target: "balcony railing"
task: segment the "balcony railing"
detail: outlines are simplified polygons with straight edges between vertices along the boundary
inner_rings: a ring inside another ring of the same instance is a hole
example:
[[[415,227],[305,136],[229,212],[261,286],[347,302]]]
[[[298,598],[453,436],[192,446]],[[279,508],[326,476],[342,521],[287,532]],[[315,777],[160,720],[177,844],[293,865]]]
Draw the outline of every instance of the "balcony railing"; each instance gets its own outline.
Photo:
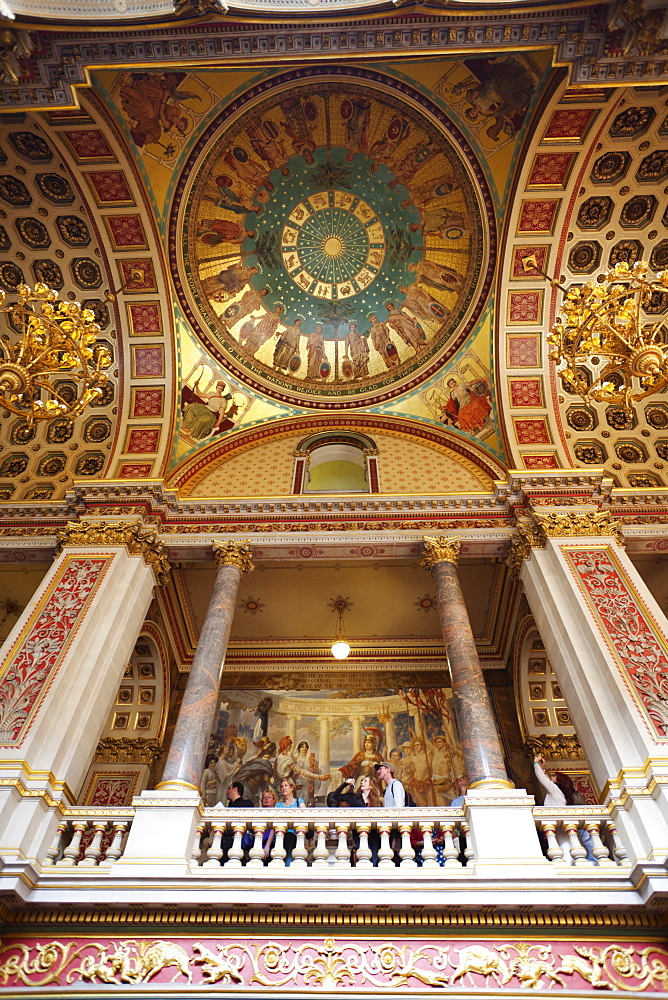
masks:
[[[202,809],[192,844],[184,848],[184,855],[190,858],[190,871],[196,878],[216,878],[218,873],[232,874],[243,869],[363,869],[412,869],[418,878],[421,870],[441,869],[464,875],[475,860],[472,832],[463,809],[410,809],[395,810],[323,809],[302,810],[272,809]],[[537,833],[542,834],[545,853],[555,869],[571,864],[578,867],[617,868],[628,865],[627,852],[606,806],[563,809],[537,807],[533,810]],[[134,809],[66,809],[54,837],[41,862],[43,868],[86,871],[95,868],[110,871],[115,861],[122,857],[134,815]],[[589,834],[589,853],[596,861],[588,860],[583,841],[584,830]]]

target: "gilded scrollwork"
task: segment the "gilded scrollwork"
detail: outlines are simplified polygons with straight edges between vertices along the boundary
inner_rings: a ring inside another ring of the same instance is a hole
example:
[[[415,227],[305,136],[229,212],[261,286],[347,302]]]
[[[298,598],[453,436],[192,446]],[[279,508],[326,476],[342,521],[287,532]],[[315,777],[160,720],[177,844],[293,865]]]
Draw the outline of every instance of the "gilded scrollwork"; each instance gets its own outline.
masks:
[[[538,525],[548,537],[613,536],[618,543],[623,543],[623,535],[619,523],[610,515],[609,511],[592,511],[581,513],[557,513],[553,512],[535,515]]]
[[[429,537],[425,536],[423,540],[423,552],[421,565],[428,569],[441,562],[446,562],[457,565],[461,546],[461,539],[457,537]]]
[[[529,737],[524,744],[527,755],[532,759],[536,756],[542,756],[548,759],[557,760],[561,759],[578,760],[584,759],[584,752],[576,736],[570,735],[559,734],[555,735],[542,735]]]
[[[220,542],[214,539],[213,548],[216,564],[219,568],[222,566],[235,566],[243,573],[251,572],[254,568],[252,548],[250,544],[246,542],[238,543],[230,541]]]
[[[506,564],[512,576],[518,578],[524,561],[529,558],[534,548],[544,548],[547,541],[547,536],[539,524],[527,524],[517,523],[516,532],[511,541],[509,554],[506,560]]]
[[[539,991],[552,987],[563,990],[612,989],[628,992],[665,991],[668,984],[668,953],[658,944],[552,941],[461,941],[443,945],[426,940],[401,943],[374,940],[284,939],[250,943],[238,939],[202,940],[179,938],[179,942],[161,939],[136,939],[76,940],[27,943],[6,941],[0,955],[0,984],[42,987],[49,984],[93,983],[111,985],[185,981],[198,985],[251,986],[255,984],[274,990],[283,988],[331,990],[373,988],[411,991],[420,983],[438,989],[445,987],[489,988],[497,993],[501,987]]]
[[[143,529],[141,522],[115,521],[109,522],[103,521],[73,522],[69,521],[66,528],[58,533],[56,556],[67,546],[124,546],[130,555],[141,555],[147,565],[152,568],[158,585],[163,586],[169,581],[170,566],[164,551],[164,544],[159,538],[155,529]]]
[[[100,740],[94,754],[93,763],[144,763],[152,765],[158,760],[162,752],[162,747],[159,741],[154,739],[120,737],[122,738],[107,737]]]

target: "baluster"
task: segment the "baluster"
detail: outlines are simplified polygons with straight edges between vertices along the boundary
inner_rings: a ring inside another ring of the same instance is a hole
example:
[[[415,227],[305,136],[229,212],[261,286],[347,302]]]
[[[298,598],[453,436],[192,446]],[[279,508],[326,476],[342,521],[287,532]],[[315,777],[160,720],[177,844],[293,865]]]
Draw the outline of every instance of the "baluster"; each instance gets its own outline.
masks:
[[[88,825],[88,821],[75,821],[73,824],[74,833],[70,844],[64,849],[62,858],[57,862],[57,866],[75,866],[80,852],[80,845],[82,837]]]
[[[422,852],[423,868],[439,868],[437,857],[437,853],[433,845],[432,837],[433,825],[433,821],[425,821],[419,823],[423,838],[423,845]]]
[[[241,867],[244,856],[243,849],[241,845],[243,836],[246,830],[246,821],[236,821],[231,823],[234,833],[233,843],[228,852],[228,859],[224,866],[227,867]]]
[[[618,864],[621,864],[628,859],[627,852],[618,835],[616,826],[612,821],[608,821],[608,828],[613,844],[613,852]]]
[[[107,826],[107,820],[99,821],[93,823],[94,836],[90,844],[84,853],[84,858],[80,861],[80,866],[94,867],[98,864],[101,853],[101,845],[103,836]]]
[[[336,867],[351,867],[350,863],[351,853],[348,844],[349,821],[338,821],[336,825],[336,829],[338,840],[337,847],[335,852],[336,862]]]
[[[202,849],[201,844],[202,838],[206,824],[205,821],[200,821],[197,826],[194,837],[191,854],[191,859],[199,866],[202,853]]]
[[[569,838],[570,848],[570,854],[575,866],[580,866],[587,864],[586,851],[579,838],[578,834],[579,820],[564,820],[563,824]]]
[[[468,864],[468,863],[474,859],[474,851],[470,831],[470,824],[466,821],[462,821],[460,825],[462,835],[465,837],[466,843],[466,847],[463,852]]]
[[[316,845],[313,852],[313,860],[312,867],[316,867],[320,868],[328,866],[329,852],[326,844],[326,840],[329,828],[329,821],[319,821],[315,824],[316,836],[317,836]]]
[[[297,821],[294,825],[296,836],[296,844],[292,852],[292,866],[300,868],[307,867],[308,851],[305,844],[305,837],[308,827],[308,823],[304,821]]]
[[[453,834],[455,826],[454,822],[441,823],[441,827],[444,837],[443,854],[446,866],[460,865],[458,856],[459,852],[454,842]]]
[[[270,856],[269,867],[279,867],[284,868],[287,853],[284,847],[284,836],[287,829],[287,822],[281,821],[273,821],[275,841]]]
[[[51,845],[47,850],[43,865],[55,865],[58,857],[60,853],[62,838],[68,824],[66,820],[62,820],[58,825],[57,830]]]
[[[565,863],[564,855],[563,851],[556,838],[556,821],[540,821],[548,843],[547,856],[550,861],[558,865]]]
[[[600,821],[585,821],[584,826],[591,836],[592,844],[592,853],[596,859],[597,866],[614,866],[615,862],[610,857],[609,851],[602,841],[600,835]]]
[[[411,868],[417,868],[418,866],[415,860],[415,853],[410,841],[410,835],[413,825],[411,820],[401,820],[399,823],[399,829],[401,836],[401,847],[399,854],[401,860],[400,867]]]
[[[221,846],[222,838],[227,826],[226,822],[223,820],[212,823],[213,836],[211,845],[207,851],[207,860],[203,863],[202,867],[217,867],[221,865],[224,852]]]
[[[249,853],[249,859],[246,867],[264,867],[264,858],[263,835],[267,827],[267,823],[262,821],[254,821],[252,823],[254,834],[254,841]]]
[[[356,851],[357,858],[356,863],[356,867],[363,868],[373,867],[372,862],[372,853],[368,843],[368,837],[371,826],[371,821],[357,821],[357,830],[359,837],[359,845]]]
[[[113,839],[106,853],[106,861],[112,863],[119,859],[122,853],[122,841],[128,826],[128,821],[113,821],[112,825],[113,835]]]
[[[380,834],[381,843],[378,855],[378,867],[388,868],[394,866],[394,853],[390,845],[390,832],[392,828],[392,821],[384,821],[377,824],[378,830]]]

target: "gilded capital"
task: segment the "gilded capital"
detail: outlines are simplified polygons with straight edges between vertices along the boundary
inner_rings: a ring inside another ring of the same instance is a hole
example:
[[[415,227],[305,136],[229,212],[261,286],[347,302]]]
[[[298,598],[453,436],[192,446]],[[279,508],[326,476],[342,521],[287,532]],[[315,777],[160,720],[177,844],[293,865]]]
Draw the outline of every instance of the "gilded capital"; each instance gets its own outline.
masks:
[[[544,548],[547,540],[545,533],[539,525],[531,524],[517,524],[516,533],[511,539],[510,551],[506,563],[512,576],[518,579],[521,569],[522,563],[529,558],[534,548]]]
[[[580,760],[584,758],[584,752],[576,736],[572,735],[558,734],[553,736],[543,735],[529,737],[523,746],[528,756],[532,757],[539,755],[555,760],[563,759]]]
[[[588,511],[580,513],[569,512],[540,514],[535,515],[538,524],[547,537],[611,536],[619,543],[623,544],[623,534],[620,526],[608,511]]]
[[[456,566],[458,564],[461,542],[460,537],[443,537],[433,538],[424,536],[423,541],[423,551],[421,565],[428,569],[441,562],[447,562]]]
[[[170,567],[164,551],[164,543],[159,539],[155,529],[143,529],[140,522],[115,521],[111,522],[99,521],[86,522],[68,522],[67,527],[58,534],[56,556],[67,546],[105,547],[110,546],[124,546],[130,555],[141,555],[147,565],[152,568],[157,584],[163,586],[168,582]]]
[[[254,567],[252,548],[248,542],[238,543],[231,541],[218,542],[214,539],[213,546],[214,555],[217,567],[229,565],[235,566],[243,573],[252,571]]]
[[[160,758],[163,749],[158,739],[128,738],[124,737],[118,738],[107,737],[100,740],[93,757],[93,763],[144,763],[152,766]]]

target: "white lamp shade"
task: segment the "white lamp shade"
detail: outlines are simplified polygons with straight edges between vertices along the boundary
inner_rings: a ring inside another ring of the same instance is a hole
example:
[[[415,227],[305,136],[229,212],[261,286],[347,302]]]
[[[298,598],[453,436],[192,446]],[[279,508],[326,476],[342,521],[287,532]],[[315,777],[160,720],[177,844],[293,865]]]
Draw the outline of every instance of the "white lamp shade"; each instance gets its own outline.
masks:
[[[333,656],[337,659],[341,660],[346,658],[350,652],[350,646],[345,640],[339,639],[332,644],[331,651]]]

